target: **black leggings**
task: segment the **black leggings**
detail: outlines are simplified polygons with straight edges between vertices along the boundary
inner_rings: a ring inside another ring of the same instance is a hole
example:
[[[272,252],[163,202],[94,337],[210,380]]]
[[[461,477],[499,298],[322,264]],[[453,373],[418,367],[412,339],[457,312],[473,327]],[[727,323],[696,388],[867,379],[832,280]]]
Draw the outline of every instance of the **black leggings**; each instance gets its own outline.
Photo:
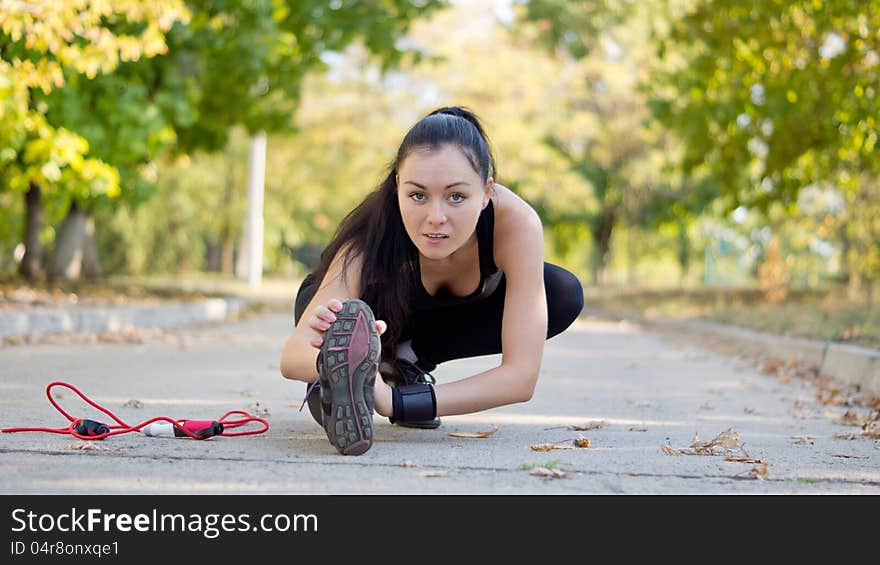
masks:
[[[424,311],[418,310],[413,314],[412,329],[412,347],[418,358],[418,364],[425,371],[433,370],[436,365],[450,360],[501,353],[501,337],[503,310],[506,291],[506,280],[503,275],[498,287],[489,297],[477,301],[446,306]],[[583,289],[578,279],[570,272],[553,264],[544,263],[544,280],[548,311],[547,339],[564,332],[583,310],[584,302]],[[310,274],[302,283],[296,297],[294,312],[296,324],[319,286]]]

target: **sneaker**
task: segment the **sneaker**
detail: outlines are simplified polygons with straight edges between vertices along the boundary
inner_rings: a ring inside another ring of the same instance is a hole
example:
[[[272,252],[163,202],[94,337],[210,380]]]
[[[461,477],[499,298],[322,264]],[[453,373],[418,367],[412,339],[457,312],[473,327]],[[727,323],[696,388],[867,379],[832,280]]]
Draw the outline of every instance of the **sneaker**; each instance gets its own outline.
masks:
[[[384,381],[390,386],[394,387],[425,383],[436,384],[436,379],[429,373],[421,369],[418,365],[407,360],[398,358],[396,360],[393,368],[384,362],[380,367],[380,373]],[[441,421],[438,416],[431,420],[400,422],[395,422],[395,424],[406,427],[425,429],[436,429],[441,425]]]
[[[374,386],[381,350],[380,338],[376,329],[374,316],[369,306],[360,299],[344,301],[342,310],[336,314],[336,319],[324,334],[324,340],[317,359],[322,413],[321,422],[331,443],[344,455],[361,455],[371,447],[373,438],[372,419],[374,408]]]

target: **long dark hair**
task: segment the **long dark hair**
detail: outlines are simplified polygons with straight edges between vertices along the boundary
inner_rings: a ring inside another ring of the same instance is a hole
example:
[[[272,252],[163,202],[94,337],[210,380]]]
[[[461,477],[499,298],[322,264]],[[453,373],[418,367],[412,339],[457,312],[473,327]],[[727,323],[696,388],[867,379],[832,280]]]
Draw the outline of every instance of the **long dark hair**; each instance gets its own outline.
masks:
[[[383,360],[394,361],[397,345],[408,332],[410,317],[410,291],[417,276],[417,250],[405,230],[397,198],[397,174],[400,165],[411,152],[418,149],[436,149],[448,144],[458,146],[485,184],[489,176],[495,177],[495,162],[484,130],[477,116],[465,107],[457,106],[440,108],[425,116],[407,132],[383,181],[354,209],[342,220],[333,238],[322,254],[320,263],[314,273],[316,281],[322,281],[337,254],[343,250],[342,276],[346,277],[346,272],[353,259],[360,258],[362,263],[360,277],[361,299],[369,304],[377,318],[387,322],[388,328],[382,337]]]

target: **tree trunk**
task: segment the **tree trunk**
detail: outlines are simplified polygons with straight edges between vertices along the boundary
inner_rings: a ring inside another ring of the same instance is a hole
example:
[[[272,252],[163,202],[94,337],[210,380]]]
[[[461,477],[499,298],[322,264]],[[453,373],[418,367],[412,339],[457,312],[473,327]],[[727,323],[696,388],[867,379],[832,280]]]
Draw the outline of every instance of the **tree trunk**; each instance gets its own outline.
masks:
[[[840,266],[841,272],[840,281],[845,286],[849,286],[852,278],[852,272],[850,256],[851,241],[848,232],[848,222],[843,222],[840,227],[839,231],[839,235],[841,246],[841,257]]]
[[[25,251],[20,268],[20,275],[33,284],[41,276],[42,246],[39,239],[40,232],[43,226],[44,218],[43,206],[40,186],[32,181],[25,196],[26,208],[26,218],[24,238]]]
[[[221,245],[221,272],[226,275],[234,275],[235,254],[234,252],[235,246],[232,233],[228,223],[222,228],[221,235],[222,240]]]
[[[221,246],[213,239],[206,237],[204,238],[205,248],[205,270],[209,272],[221,272],[222,267]]]
[[[79,280],[82,270],[87,219],[85,212],[74,201],[70,207],[67,215],[57,233],[55,248],[49,275],[53,278],[61,278],[67,280]]]
[[[609,256],[612,232],[617,219],[617,211],[616,207],[612,206],[603,210],[599,218],[597,223],[593,226],[592,233],[595,249],[593,259],[593,274],[594,284],[598,285],[602,285],[606,283],[606,269]]]
[[[637,283],[637,276],[638,236],[638,228],[631,224],[627,232],[627,254],[628,258],[627,263],[627,281],[628,285],[633,286]]]
[[[94,219],[89,210],[86,214],[86,218],[85,231],[83,245],[83,274],[89,278],[97,278],[102,276],[103,270],[100,263],[100,259],[95,234],[95,228]]]
[[[678,225],[678,236],[677,240],[678,246],[678,260],[680,267],[679,287],[682,287],[686,285],[690,264],[690,242],[687,230],[687,226],[685,222],[679,220]]]

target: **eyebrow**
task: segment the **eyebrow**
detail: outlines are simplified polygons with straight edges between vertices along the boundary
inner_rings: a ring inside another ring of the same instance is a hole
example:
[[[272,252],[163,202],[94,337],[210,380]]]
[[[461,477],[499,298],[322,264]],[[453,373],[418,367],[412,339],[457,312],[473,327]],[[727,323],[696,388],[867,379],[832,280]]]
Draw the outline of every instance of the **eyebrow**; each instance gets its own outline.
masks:
[[[463,181],[459,181],[448,185],[443,190],[449,189],[455,187],[459,185],[469,185],[469,183]],[[421,189],[426,190],[425,186],[414,181],[405,181],[404,184],[411,184]]]

